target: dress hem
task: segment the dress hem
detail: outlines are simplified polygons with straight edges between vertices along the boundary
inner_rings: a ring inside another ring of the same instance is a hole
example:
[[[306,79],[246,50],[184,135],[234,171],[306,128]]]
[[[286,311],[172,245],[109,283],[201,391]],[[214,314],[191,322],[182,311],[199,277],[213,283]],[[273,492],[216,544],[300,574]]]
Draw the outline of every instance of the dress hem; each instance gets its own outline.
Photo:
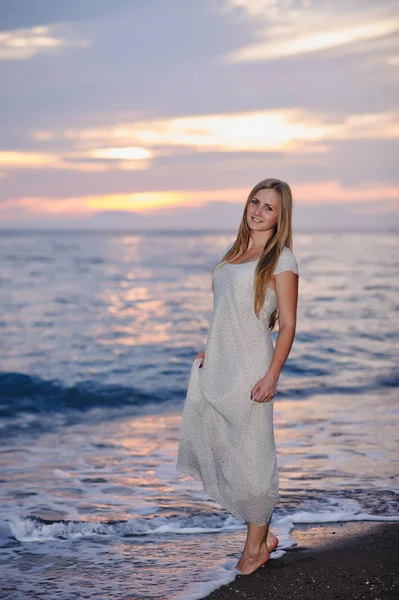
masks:
[[[203,491],[213,500],[217,502],[221,507],[234,516],[258,526],[264,526],[268,524],[269,520],[265,523],[256,522],[246,518],[234,509],[227,506],[219,499],[218,495],[213,493],[204,483],[202,477],[197,474],[195,475],[187,469],[183,470],[176,465],[176,469],[182,473],[188,475],[192,477],[196,480],[201,482],[203,487]],[[271,512],[271,517],[274,510],[275,505],[280,497],[279,493],[275,498],[274,502],[274,506]]]

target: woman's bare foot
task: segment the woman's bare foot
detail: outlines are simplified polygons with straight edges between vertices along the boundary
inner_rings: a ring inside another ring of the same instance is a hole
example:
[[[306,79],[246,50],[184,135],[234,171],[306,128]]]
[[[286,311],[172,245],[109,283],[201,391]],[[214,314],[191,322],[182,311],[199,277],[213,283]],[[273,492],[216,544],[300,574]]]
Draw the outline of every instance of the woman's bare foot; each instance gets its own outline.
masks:
[[[268,532],[266,542],[267,548],[270,554],[277,546],[278,544],[278,538],[275,536],[269,531]]]
[[[266,562],[270,558],[270,554],[268,550],[265,542],[263,542],[260,547],[258,551],[252,551],[244,550],[236,566],[242,575],[250,574],[257,569]]]

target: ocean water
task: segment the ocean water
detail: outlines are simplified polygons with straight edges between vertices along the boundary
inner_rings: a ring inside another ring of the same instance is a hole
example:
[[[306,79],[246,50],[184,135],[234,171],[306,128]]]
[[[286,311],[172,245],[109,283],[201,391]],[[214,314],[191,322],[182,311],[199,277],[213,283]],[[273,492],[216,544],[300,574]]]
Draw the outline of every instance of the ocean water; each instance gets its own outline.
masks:
[[[0,237],[0,451],[1,473],[0,508],[1,598],[12,600],[31,598],[71,599],[78,598],[171,600],[200,598],[237,575],[234,568],[245,542],[246,523],[232,516],[203,493],[201,483],[178,472],[175,467],[181,414],[192,359],[204,346],[212,311],[211,270],[219,254],[234,237],[235,233],[153,233],[145,234],[65,232],[2,233]],[[272,558],[277,560],[295,544],[291,535],[295,524],[358,520],[399,520],[397,496],[398,452],[397,409],[398,389],[398,244],[394,234],[296,234],[294,250],[301,271],[296,339],[281,376],[274,407],[281,496],[270,527],[281,541]]]

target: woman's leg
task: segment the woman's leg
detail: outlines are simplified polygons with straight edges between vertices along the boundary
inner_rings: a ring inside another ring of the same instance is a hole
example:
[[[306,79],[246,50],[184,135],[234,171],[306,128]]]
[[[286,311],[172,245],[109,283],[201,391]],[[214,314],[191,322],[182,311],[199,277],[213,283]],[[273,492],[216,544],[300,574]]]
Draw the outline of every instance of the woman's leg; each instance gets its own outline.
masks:
[[[278,542],[278,538],[268,529],[266,540],[266,544],[269,552],[272,552],[277,546]],[[268,524],[269,527],[270,525],[271,517]]]
[[[271,516],[270,519],[268,523],[268,527],[266,539],[266,544],[269,551],[270,552],[271,552],[277,547],[278,543],[278,538],[271,532],[269,528],[271,520]],[[249,526],[249,522],[246,521],[247,527]]]
[[[258,526],[248,522],[247,522],[247,537],[243,552],[236,566],[237,569],[243,574],[248,574],[254,571],[267,561],[269,559],[270,555],[266,542],[268,532],[269,524],[262,526]]]

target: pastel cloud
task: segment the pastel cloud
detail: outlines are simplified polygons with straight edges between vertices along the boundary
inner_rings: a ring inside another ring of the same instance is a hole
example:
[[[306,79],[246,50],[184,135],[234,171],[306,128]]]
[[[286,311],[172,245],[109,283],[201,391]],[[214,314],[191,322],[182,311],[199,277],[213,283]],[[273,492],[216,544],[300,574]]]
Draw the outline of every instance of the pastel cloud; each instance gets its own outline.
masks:
[[[147,214],[178,214],[180,207],[186,207],[204,206],[207,202],[236,203],[243,206],[249,190],[242,188],[228,188],[224,189],[193,191],[171,190],[124,194],[93,195],[80,197],[48,198],[27,197],[18,199],[10,199],[2,205],[3,212],[16,207],[24,209],[31,215],[93,215],[100,212],[115,211],[123,211]],[[370,206],[371,211],[380,212],[382,207],[385,210],[393,210],[399,195],[399,186],[388,186],[377,183],[360,185],[345,189],[337,180],[317,183],[292,183],[295,204],[318,205],[334,203],[339,204],[352,203],[379,202],[374,207]]]
[[[374,40],[388,39],[399,31],[399,24],[391,15],[385,16],[384,3],[380,4],[380,13],[366,9],[354,22],[353,15],[338,11],[334,5],[314,4],[309,0],[298,2],[291,0],[284,2],[280,0],[226,0],[225,11],[230,12],[240,8],[247,14],[253,24],[253,36],[258,40],[225,55],[224,60],[233,63],[262,61],[263,62],[289,57],[293,57],[346,47],[364,42],[370,43]],[[392,46],[396,43],[392,37]]]
[[[88,40],[78,39],[66,31],[63,35],[63,30],[67,30],[66,26],[58,25],[49,26],[41,25],[35,27],[20,29],[16,29],[9,31],[0,31],[0,60],[4,61],[19,60],[28,60],[40,53],[59,53],[63,47],[80,47],[89,45]]]
[[[71,169],[71,165],[64,161],[62,157],[54,153],[22,151],[0,151],[0,169],[3,169],[3,177],[5,171],[17,169],[21,170],[26,169]],[[73,169],[80,170],[99,170],[103,168],[101,165],[91,164],[79,164],[77,163],[73,165]]]
[[[57,169],[83,171],[104,171],[108,168],[115,169],[130,170],[149,169],[150,165],[148,161],[152,155],[150,151],[143,148],[131,147],[125,147],[121,148],[100,148],[83,152],[65,152],[62,154],[46,152],[12,151],[0,151],[0,169],[8,170],[39,169]]]
[[[268,152],[279,151],[328,152],[328,145],[308,146],[313,142],[323,142],[327,144],[336,140],[373,139],[396,139],[399,135],[397,112],[362,114],[351,114],[334,122],[328,114],[318,114],[310,111],[295,109],[258,111],[232,114],[203,115],[157,120],[120,123],[114,126],[100,129],[76,129],[63,132],[47,131],[40,131],[33,134],[34,139],[70,140],[83,150],[69,156],[93,158],[137,160],[169,153],[173,147],[193,148],[198,152]],[[120,146],[124,141],[129,146]],[[101,149],[95,146],[101,144]]]
[[[233,199],[240,199],[246,190],[227,190],[195,191],[170,190],[125,194],[92,195],[80,197],[50,198],[27,197],[18,199],[10,199],[1,206],[5,210],[16,206],[26,209],[32,214],[68,214],[85,215],[112,210],[142,212],[172,212],[180,206],[190,206],[201,205],[208,201],[225,201]]]
[[[228,62],[249,62],[274,60],[280,58],[293,56],[341,47],[347,44],[374,39],[390,35],[398,31],[398,26],[390,20],[380,21],[380,22],[355,25],[344,27],[331,31],[302,34],[291,37],[287,31],[285,36],[278,36],[278,39],[260,43],[252,44],[228,55],[225,60]]]
[[[213,220],[213,204],[223,220],[232,205],[239,212],[251,185],[268,175],[283,178],[292,185],[298,206],[308,207],[307,217],[325,210],[327,225],[336,207],[352,206],[364,213],[390,211],[399,195],[396,161],[399,133],[396,95],[398,54],[394,34],[396,30],[392,0],[356,0],[338,5],[307,0],[208,0],[188,5],[185,0],[142,2],[95,0],[60,3],[44,0],[34,4],[21,0],[1,20],[8,31],[0,32],[1,107],[3,132],[0,153],[0,209],[3,223],[26,219],[26,226],[42,217],[54,223],[58,215],[62,225],[75,214],[78,222],[97,214],[106,226],[108,211],[124,211],[134,224],[137,214],[163,226],[163,217],[178,225],[191,223],[194,213],[204,225]],[[124,226],[124,218],[114,218]]]

